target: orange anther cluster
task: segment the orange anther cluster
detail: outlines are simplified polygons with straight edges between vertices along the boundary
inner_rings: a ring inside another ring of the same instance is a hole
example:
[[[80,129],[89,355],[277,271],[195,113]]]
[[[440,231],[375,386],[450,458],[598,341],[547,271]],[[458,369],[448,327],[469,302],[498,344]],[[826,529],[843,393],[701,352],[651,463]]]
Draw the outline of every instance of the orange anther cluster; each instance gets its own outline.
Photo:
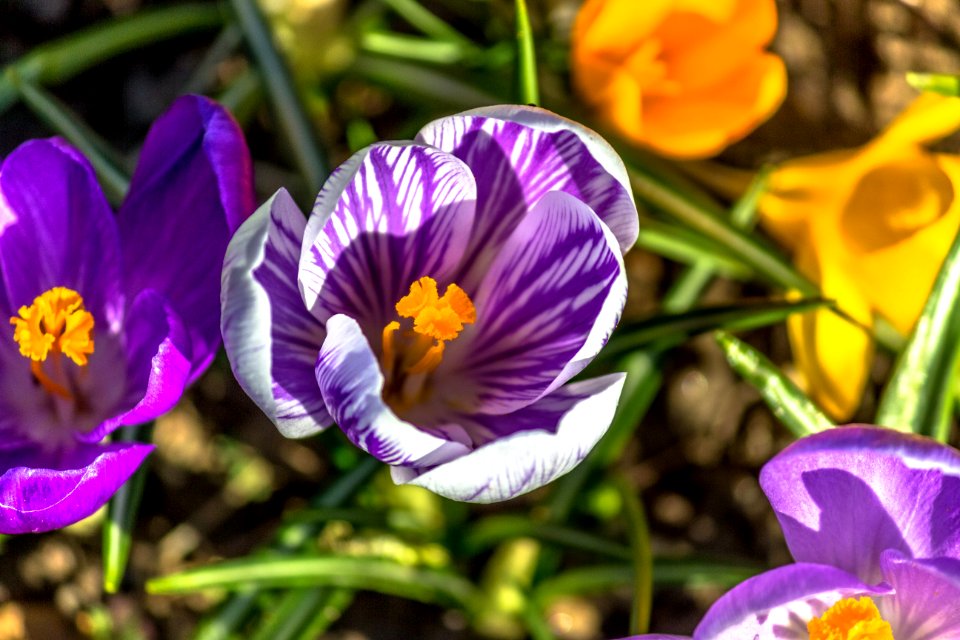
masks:
[[[95,351],[92,336],[94,321],[92,314],[85,310],[83,300],[79,293],[66,287],[54,287],[35,298],[31,306],[21,306],[17,315],[9,320],[14,326],[14,340],[18,343],[21,354],[34,362],[44,362],[51,352],[63,354],[79,366],[87,365],[87,356]]]
[[[846,598],[837,602],[820,617],[809,622],[807,626],[810,640],[895,640],[890,624],[882,618],[874,602],[868,596],[859,598]]]

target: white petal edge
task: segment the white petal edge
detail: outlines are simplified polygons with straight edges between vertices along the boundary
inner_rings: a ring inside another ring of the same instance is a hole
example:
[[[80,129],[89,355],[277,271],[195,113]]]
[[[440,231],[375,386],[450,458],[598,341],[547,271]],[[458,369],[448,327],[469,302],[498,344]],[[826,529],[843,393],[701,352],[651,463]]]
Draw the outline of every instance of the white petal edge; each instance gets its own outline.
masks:
[[[326,429],[333,422],[323,405],[319,388],[314,406],[307,406],[291,401],[290,405],[279,406],[274,391],[271,347],[272,305],[269,294],[253,275],[265,262],[267,243],[283,241],[283,228],[297,239],[303,234],[306,222],[304,216],[287,191],[281,188],[240,226],[228,245],[222,274],[221,293],[221,328],[228,357],[235,376],[241,386],[285,437],[302,438]],[[297,297],[296,274],[294,269],[289,275],[291,293]],[[284,250],[299,255],[299,247],[288,242]],[[310,322],[309,312],[303,308],[304,319]],[[308,371],[312,371],[312,364],[308,364]]]
[[[623,186],[636,211],[636,204],[628,173],[622,159],[608,142],[598,133],[579,123],[542,108],[524,105],[493,105],[480,107],[435,120],[425,125],[417,135],[417,139],[423,138],[430,139],[431,135],[427,132],[434,128],[443,126],[443,121],[450,117],[480,117],[513,122],[550,133],[562,131],[570,131],[582,140],[590,153],[607,173]],[[625,253],[635,244],[639,231],[639,218],[635,217],[636,222],[631,229],[624,232],[624,238],[618,242],[621,253]]]
[[[573,404],[561,418],[555,431],[543,430],[522,431],[493,441],[465,455],[421,473],[409,468],[393,467],[391,471],[395,483],[416,485],[453,500],[476,503],[489,503],[503,501],[532,491],[567,473],[583,460],[607,430],[612,422],[625,379],[625,374],[617,373],[572,384],[564,389],[573,394],[588,388],[591,395]]]

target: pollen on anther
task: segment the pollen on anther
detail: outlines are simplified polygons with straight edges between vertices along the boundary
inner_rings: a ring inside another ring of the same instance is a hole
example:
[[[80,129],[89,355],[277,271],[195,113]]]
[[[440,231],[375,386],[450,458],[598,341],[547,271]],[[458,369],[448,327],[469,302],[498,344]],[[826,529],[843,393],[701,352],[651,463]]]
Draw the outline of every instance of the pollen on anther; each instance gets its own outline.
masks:
[[[95,351],[93,337],[94,319],[91,313],[85,310],[83,299],[77,291],[64,287],[54,287],[36,297],[30,306],[22,306],[10,321],[14,326],[14,339],[18,344],[21,355],[35,362],[42,362],[46,360],[50,352],[62,353],[79,366],[87,365],[87,356]]]

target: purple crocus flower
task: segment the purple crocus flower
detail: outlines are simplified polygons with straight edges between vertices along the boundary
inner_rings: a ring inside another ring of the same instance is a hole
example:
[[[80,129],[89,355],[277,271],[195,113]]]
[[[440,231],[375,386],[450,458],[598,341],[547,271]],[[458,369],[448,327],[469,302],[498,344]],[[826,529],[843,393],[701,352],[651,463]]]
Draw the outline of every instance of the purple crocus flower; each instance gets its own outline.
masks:
[[[849,426],[813,435],[796,442],[771,460],[761,471],[760,482],[777,515],[796,563],[766,572],[740,584],[716,602],[693,633],[696,640],[788,639],[833,640],[953,640],[960,638],[960,452],[927,439],[877,427]],[[650,640],[673,638],[678,636],[649,635],[635,637]]]
[[[182,97],[154,124],[146,140],[126,200],[114,216],[87,161],[71,146],[57,138],[24,142],[0,165],[0,310],[9,320],[7,338],[0,340],[0,434],[0,533],[49,531],[76,522],[100,508],[139,466],[153,447],[134,443],[100,443],[116,427],[146,422],[170,409],[187,385],[206,369],[219,345],[218,275],[230,235],[254,208],[250,158],[240,129],[223,108],[203,97]]]
[[[224,344],[239,383],[287,437],[312,435],[335,421],[353,443],[392,467],[394,481],[422,486],[453,499],[477,502],[499,501],[537,488],[575,467],[609,426],[624,378],[618,374],[567,384],[599,351],[617,323],[627,294],[622,254],[637,238],[638,220],[624,165],[612,149],[592,131],[542,109],[492,106],[441,119],[422,128],[415,141],[378,143],[352,156],[324,185],[308,222],[282,189],[244,224],[227,249],[222,290]]]

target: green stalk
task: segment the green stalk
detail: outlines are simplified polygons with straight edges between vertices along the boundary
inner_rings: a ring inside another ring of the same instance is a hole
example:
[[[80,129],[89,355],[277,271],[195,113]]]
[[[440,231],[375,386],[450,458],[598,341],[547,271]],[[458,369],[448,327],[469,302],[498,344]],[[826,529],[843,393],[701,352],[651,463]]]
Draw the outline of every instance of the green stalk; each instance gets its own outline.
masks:
[[[275,110],[280,128],[293,154],[295,163],[303,176],[309,189],[314,193],[318,192],[329,173],[326,157],[317,140],[318,136],[300,99],[291,74],[274,41],[269,25],[254,0],[230,0],[239,24],[261,73],[261,78],[266,87],[268,96]]]
[[[190,32],[215,28],[223,24],[224,16],[217,5],[206,3],[194,3],[153,10],[145,10],[129,17],[120,18],[77,32],[59,40],[42,45],[4,68],[0,74],[0,115],[16,101],[18,93],[13,83],[14,76],[42,85],[52,85],[62,83],[78,74],[120,54]]]
[[[133,475],[114,495],[108,505],[107,517],[102,530],[104,589],[107,593],[114,593],[118,591],[124,575],[132,542],[132,533],[141,499],[149,465],[145,462]],[[149,442],[152,431],[152,425],[124,427],[119,431],[118,442]]]
[[[515,6],[517,37],[518,84],[519,102],[523,104],[534,105],[540,104],[539,88],[537,74],[537,68],[534,41],[527,8],[525,0],[515,0]]]

